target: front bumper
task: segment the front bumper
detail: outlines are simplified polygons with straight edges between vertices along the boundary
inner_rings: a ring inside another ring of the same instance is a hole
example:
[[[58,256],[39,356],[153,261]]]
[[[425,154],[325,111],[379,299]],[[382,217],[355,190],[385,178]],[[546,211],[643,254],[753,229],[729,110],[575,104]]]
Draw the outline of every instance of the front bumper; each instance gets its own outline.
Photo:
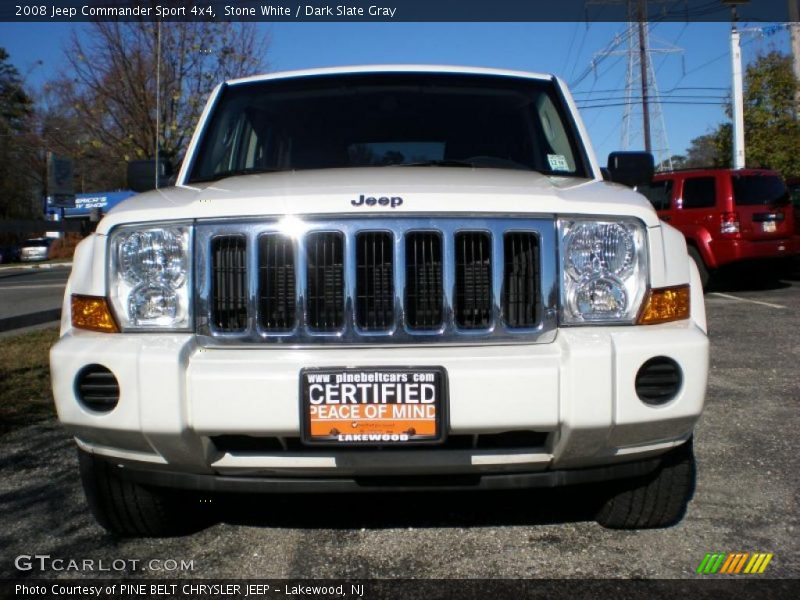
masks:
[[[109,458],[94,456],[94,460],[104,462],[115,471],[118,477],[145,485],[207,493],[331,493],[488,490],[502,490],[528,488],[548,488],[602,482],[644,476],[656,470],[661,462],[659,457],[597,467],[549,470],[529,473],[509,473],[473,474],[442,476],[401,476],[319,477],[275,477],[253,476],[249,477],[179,472],[139,465],[121,464]]]
[[[281,481],[285,478],[329,479],[398,476],[529,474],[630,462],[656,456],[688,439],[704,405],[709,344],[705,333],[691,321],[644,327],[592,327],[560,329],[554,343],[511,346],[394,347],[388,348],[201,348],[191,334],[105,334],[71,330],[51,350],[53,387],[59,418],[75,436],[82,449],[131,468],[145,466],[148,471]],[[537,448],[434,448],[341,451],[337,448],[303,448],[296,445],[279,450],[251,451],[219,450],[214,440],[219,436],[291,439],[299,438],[298,379],[302,367],[441,366],[447,370],[449,383],[449,436],[464,436],[528,430],[545,434]],[[683,384],[676,397],[663,406],[651,407],[637,397],[633,381],[640,366],[653,356],[667,356],[678,362],[683,372]],[[106,414],[93,413],[76,400],[74,384],[77,373],[90,363],[100,363],[116,374],[121,391],[118,407]]]

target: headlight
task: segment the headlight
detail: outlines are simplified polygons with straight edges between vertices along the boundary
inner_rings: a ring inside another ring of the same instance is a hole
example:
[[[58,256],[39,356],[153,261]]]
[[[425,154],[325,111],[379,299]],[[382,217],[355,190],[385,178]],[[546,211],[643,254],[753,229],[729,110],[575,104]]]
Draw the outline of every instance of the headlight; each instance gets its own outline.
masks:
[[[108,281],[112,305],[122,330],[189,330],[191,326],[191,226],[182,224],[123,227],[114,230],[111,235],[109,248],[110,254]]]
[[[648,285],[647,240],[644,226],[639,220],[606,220],[562,219],[559,223],[562,281],[561,322],[565,324],[598,323],[634,323]]]

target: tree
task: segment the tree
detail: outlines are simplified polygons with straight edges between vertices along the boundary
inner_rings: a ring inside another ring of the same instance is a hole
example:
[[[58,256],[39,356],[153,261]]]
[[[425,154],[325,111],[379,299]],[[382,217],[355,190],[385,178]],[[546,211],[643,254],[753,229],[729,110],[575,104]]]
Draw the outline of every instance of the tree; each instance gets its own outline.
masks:
[[[155,158],[157,79],[160,91],[159,122],[159,154],[177,164],[182,158],[209,92],[220,80],[253,74],[264,70],[268,40],[258,32],[254,24],[239,23],[176,22],[162,25],[160,31],[157,22],[94,22],[86,29],[74,34],[65,52],[70,69],[68,75],[48,84],[48,89],[58,91],[60,101],[48,107],[44,120],[45,133],[54,144],[72,146],[69,153],[77,162],[77,172],[83,179],[83,188],[108,189],[124,186],[125,161]],[[78,137],[71,137],[77,128]]]
[[[723,139],[725,132],[729,130],[730,124],[720,124],[714,131],[695,138],[691,140],[691,144],[687,151],[686,158],[683,165],[686,168],[720,167],[729,166],[730,160],[730,152],[725,152],[725,144]],[[730,138],[730,132],[726,133]]]
[[[686,156],[682,155],[672,155],[669,159],[663,161],[657,165],[657,171],[667,171],[673,169],[680,169],[685,167],[686,160]]]
[[[767,167],[776,169],[786,176],[800,176],[800,122],[798,122],[794,100],[798,87],[798,82],[794,74],[791,56],[774,51],[758,57],[755,62],[747,67],[746,74],[745,111],[745,137],[746,159],[748,166]]]
[[[5,48],[0,48],[0,218],[19,217],[28,217],[34,214],[36,205],[35,186],[36,181],[31,166],[35,159],[35,144],[31,137],[31,121],[33,114],[33,102],[24,89],[22,80],[18,71],[9,61],[9,56]]]
[[[794,98],[799,86],[792,69],[792,60],[790,56],[774,51],[758,57],[747,67],[745,75],[744,112],[746,163],[748,167],[768,167],[780,171],[785,177],[800,176],[800,123],[797,117]],[[730,166],[732,162],[732,123],[723,123],[710,133],[693,139],[687,153],[687,166]],[[730,103],[725,111],[728,117],[733,117]]]

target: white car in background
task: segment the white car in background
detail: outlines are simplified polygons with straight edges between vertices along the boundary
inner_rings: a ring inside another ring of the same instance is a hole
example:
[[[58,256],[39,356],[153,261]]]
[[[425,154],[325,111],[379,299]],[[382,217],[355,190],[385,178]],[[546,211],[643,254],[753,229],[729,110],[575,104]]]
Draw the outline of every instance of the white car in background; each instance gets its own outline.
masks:
[[[51,238],[39,237],[41,238],[32,238],[24,241],[21,246],[20,259],[23,262],[31,262],[44,261],[48,259],[50,247],[54,240]]]

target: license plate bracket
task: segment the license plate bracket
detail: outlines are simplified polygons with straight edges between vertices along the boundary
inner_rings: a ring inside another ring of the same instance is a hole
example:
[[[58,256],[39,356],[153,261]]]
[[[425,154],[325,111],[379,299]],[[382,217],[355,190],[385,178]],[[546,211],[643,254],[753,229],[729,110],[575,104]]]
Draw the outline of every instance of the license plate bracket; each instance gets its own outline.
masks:
[[[308,445],[361,446],[405,446],[443,443],[446,433],[446,413],[448,402],[447,374],[443,367],[334,367],[302,369],[300,373],[300,405],[301,441]]]

